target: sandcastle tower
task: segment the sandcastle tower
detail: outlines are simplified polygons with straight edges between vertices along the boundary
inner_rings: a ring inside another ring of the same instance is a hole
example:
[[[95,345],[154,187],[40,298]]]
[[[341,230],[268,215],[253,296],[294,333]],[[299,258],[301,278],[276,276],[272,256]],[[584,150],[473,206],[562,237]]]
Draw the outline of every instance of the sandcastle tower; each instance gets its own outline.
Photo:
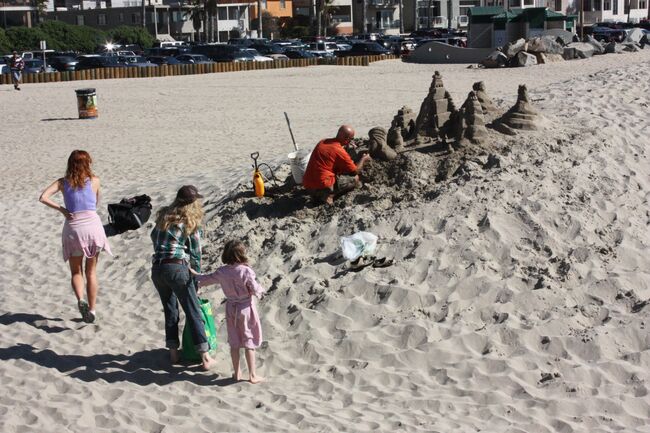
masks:
[[[402,134],[402,128],[398,126],[394,126],[389,129],[387,136],[387,143],[389,147],[397,151],[401,150],[404,146],[404,140]]]
[[[515,135],[517,130],[538,130],[538,113],[531,105],[529,99],[526,85],[520,85],[518,91],[518,99],[514,106],[498,119],[494,121],[494,127],[501,132],[510,135]]]
[[[440,73],[436,70],[428,94],[421,104],[421,108],[415,123],[416,139],[419,141],[426,137],[434,139],[444,138],[450,117],[454,110],[454,105],[450,95],[445,89]]]
[[[485,124],[482,107],[479,101],[475,91],[470,91],[467,98],[460,111],[461,125],[462,129],[457,130],[460,143],[465,143],[469,142],[475,144],[483,143],[488,137],[488,133]]]
[[[370,156],[374,159],[387,161],[395,159],[397,156],[397,152],[387,145],[387,133],[385,129],[381,127],[375,127],[370,130],[368,134],[369,136],[368,145]]]
[[[482,110],[485,115],[495,112],[497,110],[491,99],[488,95],[486,91],[485,84],[482,80],[473,84],[473,89],[476,95],[481,106]]]
[[[413,110],[406,106],[403,106],[397,113],[392,120],[391,125],[389,132],[390,137],[390,131],[396,128],[400,128],[402,137],[403,140],[407,140],[412,139],[415,131],[415,127],[416,115]]]

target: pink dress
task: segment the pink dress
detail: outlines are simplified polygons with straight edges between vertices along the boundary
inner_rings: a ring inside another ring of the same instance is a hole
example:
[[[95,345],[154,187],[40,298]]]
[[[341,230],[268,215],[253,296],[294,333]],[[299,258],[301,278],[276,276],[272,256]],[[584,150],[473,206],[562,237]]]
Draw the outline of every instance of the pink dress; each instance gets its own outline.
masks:
[[[260,346],[262,339],[262,331],[258,313],[252,296],[260,297],[265,291],[256,280],[255,272],[247,265],[238,264],[222,266],[212,273],[198,276],[197,280],[199,287],[219,283],[226,297],[226,320],[228,336],[228,342],[231,348],[241,348],[254,349]]]

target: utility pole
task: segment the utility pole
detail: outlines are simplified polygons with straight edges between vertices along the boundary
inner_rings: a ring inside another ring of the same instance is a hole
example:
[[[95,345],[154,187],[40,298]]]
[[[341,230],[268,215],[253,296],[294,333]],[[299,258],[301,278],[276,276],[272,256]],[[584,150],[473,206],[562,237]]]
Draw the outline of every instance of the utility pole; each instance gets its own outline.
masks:
[[[403,5],[403,0],[398,0],[398,4],[400,20],[400,27],[399,32],[400,30],[400,35],[406,33],[404,32]]]
[[[142,24],[142,27],[146,29],[146,7],[145,0],[142,0],[141,5]],[[82,3],[83,5],[83,0]]]
[[[420,0],[413,0],[414,10],[414,26],[413,30],[415,31],[418,30],[419,25],[419,21],[418,10],[419,12],[418,5],[418,1]]]
[[[580,15],[579,13],[581,29],[580,30],[580,38],[582,42],[584,39],[584,0],[580,0]],[[619,0],[615,0],[613,1],[617,1]]]
[[[262,2],[261,0],[257,0],[257,9],[258,27],[257,25],[258,38],[262,38],[263,33],[262,22]]]
[[[367,20],[367,0],[362,0],[362,32],[360,33],[364,34],[367,32],[367,28],[366,24]]]

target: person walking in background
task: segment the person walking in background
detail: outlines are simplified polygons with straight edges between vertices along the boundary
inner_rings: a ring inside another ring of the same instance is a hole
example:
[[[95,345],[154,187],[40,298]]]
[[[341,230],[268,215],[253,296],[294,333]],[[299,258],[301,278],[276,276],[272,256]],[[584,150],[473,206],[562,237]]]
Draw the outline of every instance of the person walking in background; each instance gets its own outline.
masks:
[[[203,197],[193,185],[187,185],[180,188],[173,203],[159,210],[156,219],[156,224],[151,234],[154,251],[151,278],[159,294],[163,306],[165,321],[166,346],[170,351],[170,359],[173,364],[180,362],[179,345],[179,303],[185,314],[194,345],[201,356],[203,369],[208,370],[214,365],[214,361],[208,354],[209,347],[201,312],[194,279],[189,270],[201,271],[201,253],[202,221],[205,213],[199,199]]]
[[[20,86],[22,78],[22,72],[24,69],[25,65],[24,61],[21,56],[19,56],[17,52],[13,50],[13,55],[10,61],[10,69],[13,83],[15,90],[21,90],[19,86]]]
[[[82,150],[75,150],[69,155],[65,176],[55,181],[43,191],[39,199],[40,202],[60,212],[65,218],[62,233],[62,244],[64,261],[69,261],[71,276],[71,284],[77,299],[78,307],[84,322],[93,323],[96,319],[96,302],[98,290],[98,284],[96,272],[99,254],[103,250],[112,255],[101,221],[96,211],[100,192],[100,180],[91,170],[92,160],[89,154]],[[58,204],[51,200],[51,196],[58,192],[62,192],[65,206]],[[84,274],[83,261],[85,257],[85,268],[87,301],[83,299],[84,291]]]
[[[237,381],[241,380],[240,359],[240,349],[244,349],[249,372],[249,381],[254,384],[261,382],[265,379],[257,375],[255,361],[255,350],[262,343],[262,334],[259,316],[253,297],[260,297],[266,290],[257,282],[255,273],[249,265],[244,244],[236,240],[231,240],[226,243],[222,256],[222,262],[226,265],[219,268],[214,272],[207,274],[197,274],[197,280],[199,287],[219,283],[226,297],[226,323],[233,367],[233,378]]]

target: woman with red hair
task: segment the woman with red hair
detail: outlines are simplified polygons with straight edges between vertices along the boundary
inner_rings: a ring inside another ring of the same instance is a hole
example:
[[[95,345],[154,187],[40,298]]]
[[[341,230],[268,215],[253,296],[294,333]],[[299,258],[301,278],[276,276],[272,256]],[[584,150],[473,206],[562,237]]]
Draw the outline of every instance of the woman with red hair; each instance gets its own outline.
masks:
[[[60,212],[65,218],[62,234],[63,261],[69,261],[71,276],[71,284],[77,299],[78,307],[84,322],[93,323],[96,318],[95,308],[98,289],[96,270],[99,252],[103,250],[111,254],[110,247],[100,219],[96,211],[99,197],[100,181],[98,177],[93,174],[91,168],[92,160],[88,152],[81,150],[74,150],[69,157],[65,176],[57,180],[45,189],[39,198],[40,202]],[[63,192],[64,206],[52,201],[50,197],[58,192]],[[83,260],[85,256],[85,267],[87,302],[84,298],[84,277]]]

